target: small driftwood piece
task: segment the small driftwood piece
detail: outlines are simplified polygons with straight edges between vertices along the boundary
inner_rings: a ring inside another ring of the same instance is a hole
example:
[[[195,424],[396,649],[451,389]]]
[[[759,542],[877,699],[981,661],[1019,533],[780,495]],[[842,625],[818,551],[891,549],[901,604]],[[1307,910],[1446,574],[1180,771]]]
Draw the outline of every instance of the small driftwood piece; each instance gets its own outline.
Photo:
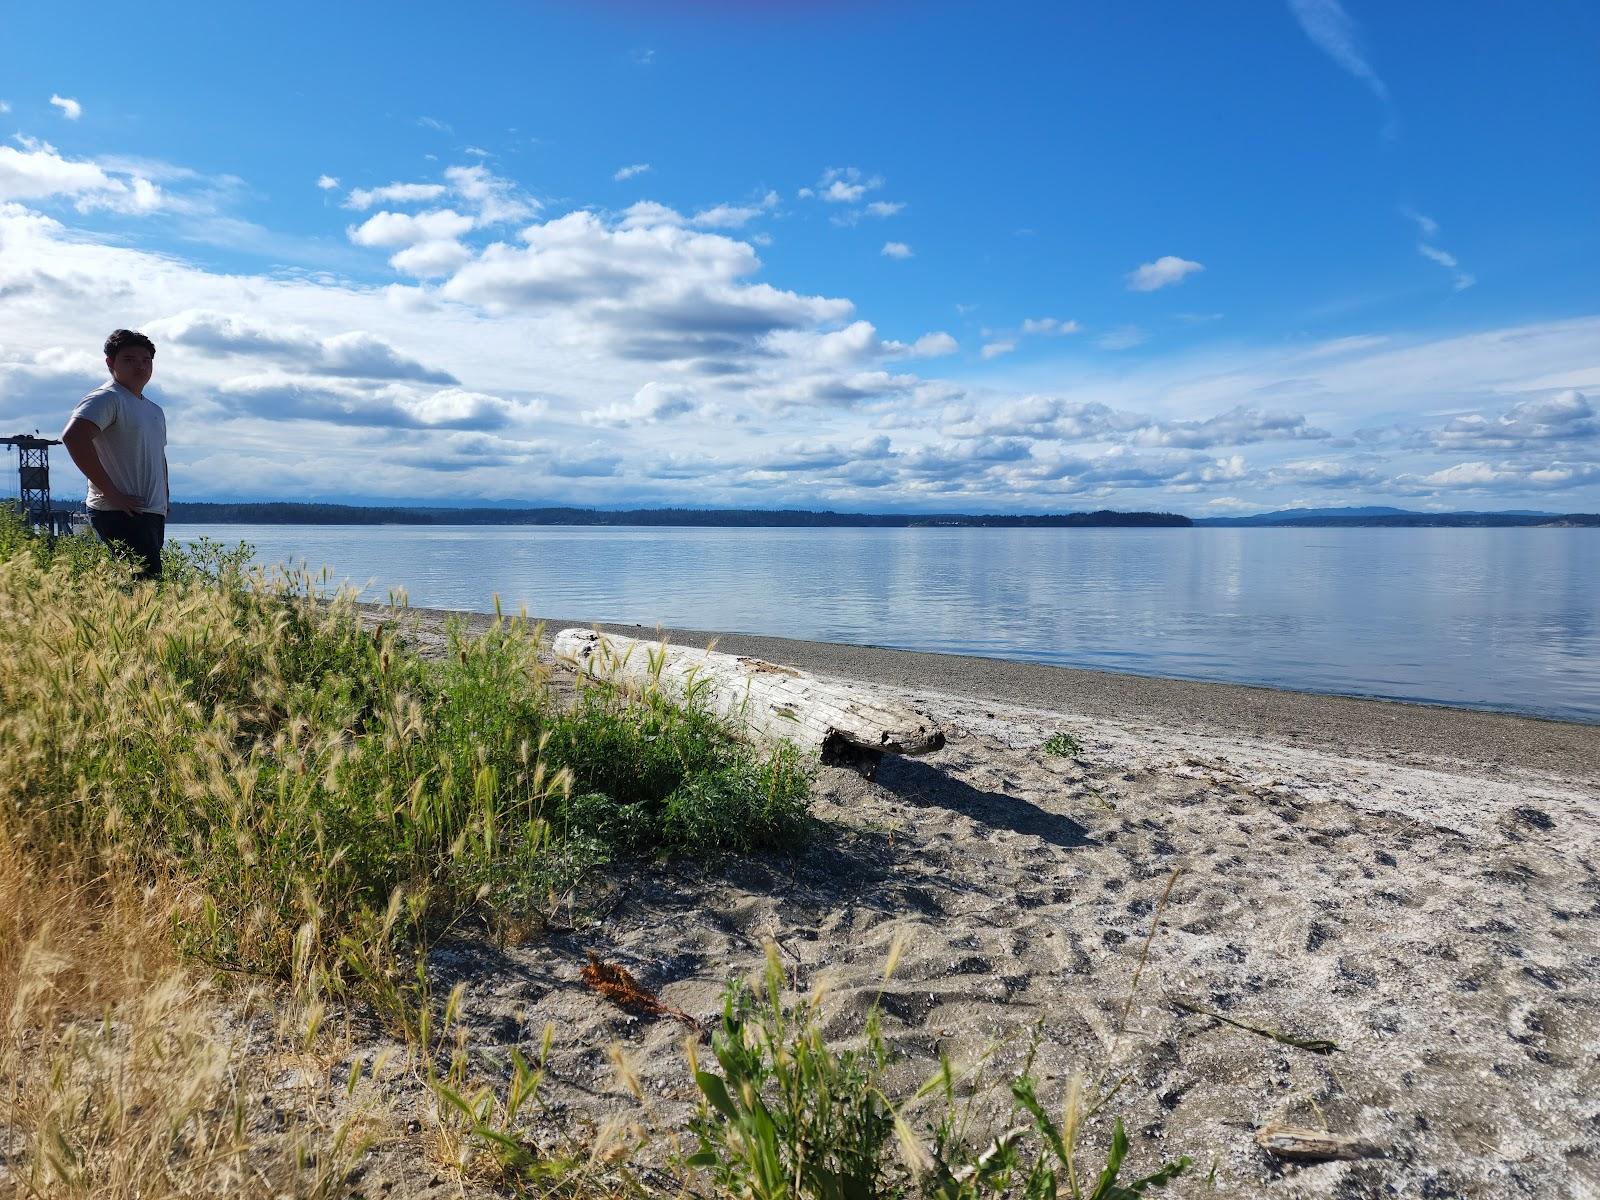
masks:
[[[556,635],[553,648],[558,658],[590,677],[641,686],[655,684],[671,697],[701,703],[714,714],[745,730],[754,741],[770,743],[786,739],[808,752],[818,754],[825,764],[851,766],[870,778],[883,754],[915,755],[932,752],[944,746],[944,732],[928,717],[859,685],[824,680],[802,671],[753,658],[577,629],[565,629]]]
[[[1288,1160],[1311,1161],[1351,1160],[1382,1155],[1382,1151],[1372,1143],[1358,1137],[1333,1133],[1323,1130],[1275,1125],[1268,1125],[1257,1131],[1255,1142],[1269,1154]]]

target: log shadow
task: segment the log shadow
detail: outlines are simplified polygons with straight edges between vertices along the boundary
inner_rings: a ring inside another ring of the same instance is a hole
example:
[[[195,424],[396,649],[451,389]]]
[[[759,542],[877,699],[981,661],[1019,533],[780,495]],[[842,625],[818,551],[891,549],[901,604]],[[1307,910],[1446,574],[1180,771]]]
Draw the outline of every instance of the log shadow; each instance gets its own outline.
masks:
[[[906,757],[888,756],[880,767],[875,782],[901,800],[920,807],[938,807],[962,814],[991,827],[1033,836],[1064,849],[1074,849],[1098,844],[1085,827],[1068,817],[1047,812],[1023,799],[1000,792],[983,791],[948,775],[932,765]]]

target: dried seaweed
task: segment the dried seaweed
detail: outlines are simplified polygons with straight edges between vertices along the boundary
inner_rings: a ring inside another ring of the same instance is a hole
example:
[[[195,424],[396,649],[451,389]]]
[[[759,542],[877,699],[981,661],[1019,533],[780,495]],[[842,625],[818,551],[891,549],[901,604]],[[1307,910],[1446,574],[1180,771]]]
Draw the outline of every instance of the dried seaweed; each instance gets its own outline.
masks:
[[[662,1001],[654,994],[641,986],[624,967],[603,961],[590,951],[587,964],[581,969],[580,976],[585,985],[625,1011],[639,1015],[654,1016],[670,1016],[697,1030],[702,1028],[700,1022],[689,1014]]]

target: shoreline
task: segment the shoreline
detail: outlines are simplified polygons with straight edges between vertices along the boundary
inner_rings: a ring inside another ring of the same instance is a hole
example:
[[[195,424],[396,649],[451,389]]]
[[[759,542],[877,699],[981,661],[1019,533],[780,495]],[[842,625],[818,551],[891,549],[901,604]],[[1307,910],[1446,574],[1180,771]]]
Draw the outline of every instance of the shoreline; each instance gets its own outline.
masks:
[[[1122,673],[946,653],[902,650],[774,637],[530,616],[550,635],[563,628],[580,627],[648,640],[666,636],[673,644],[715,648],[812,672],[913,693],[933,693],[1071,717],[1156,726],[1433,769],[1481,775],[1528,772],[1600,784],[1600,726],[1471,708]],[[478,633],[494,622],[493,614],[411,607],[405,611],[435,626],[454,616]],[[365,611],[384,612],[383,605],[362,604]]]

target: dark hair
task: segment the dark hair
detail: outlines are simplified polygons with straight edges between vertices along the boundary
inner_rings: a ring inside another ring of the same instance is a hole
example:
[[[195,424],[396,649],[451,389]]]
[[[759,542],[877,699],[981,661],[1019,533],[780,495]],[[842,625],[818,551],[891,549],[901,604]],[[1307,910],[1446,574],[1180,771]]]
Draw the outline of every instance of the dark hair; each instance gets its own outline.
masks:
[[[137,331],[118,328],[109,335],[104,344],[104,353],[106,358],[114,358],[123,349],[131,346],[147,348],[153,356],[156,347],[147,336]]]

